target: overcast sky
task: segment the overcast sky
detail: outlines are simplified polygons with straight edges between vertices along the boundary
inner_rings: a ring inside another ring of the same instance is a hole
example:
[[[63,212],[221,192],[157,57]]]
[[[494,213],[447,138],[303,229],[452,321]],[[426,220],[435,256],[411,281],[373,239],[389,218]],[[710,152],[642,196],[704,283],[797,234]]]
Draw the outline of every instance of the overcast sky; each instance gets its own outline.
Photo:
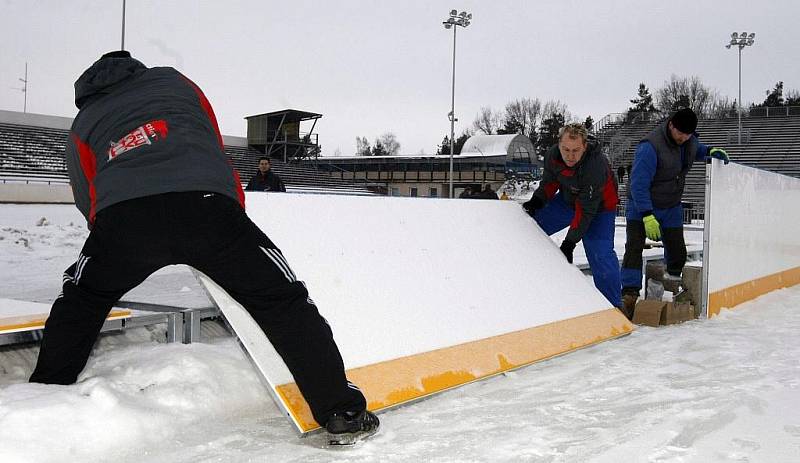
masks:
[[[433,153],[449,129],[453,34],[441,26],[451,8],[472,12],[474,22],[466,29],[458,29],[456,75],[456,134],[470,127],[482,105],[499,110],[510,100],[524,97],[562,100],[577,120],[625,110],[642,81],[653,91],[672,75],[696,76],[723,95],[737,98],[737,50],[724,48],[732,31],[756,32],[755,45],[743,51],[743,102],[762,101],[766,90],[782,79],[786,89],[800,89],[800,1],[659,1],[628,0],[564,1],[446,1],[430,0],[382,1],[160,1],[128,0],[125,48],[148,66],[175,66],[202,87],[214,107],[224,135],[246,135],[245,116],[289,108],[323,113],[316,128],[325,155],[354,155],[356,135],[372,140],[389,130],[397,135],[403,154]],[[120,48],[122,0],[0,0],[0,109],[22,111],[21,77],[28,61],[28,112],[74,117],[73,82],[101,53]]]

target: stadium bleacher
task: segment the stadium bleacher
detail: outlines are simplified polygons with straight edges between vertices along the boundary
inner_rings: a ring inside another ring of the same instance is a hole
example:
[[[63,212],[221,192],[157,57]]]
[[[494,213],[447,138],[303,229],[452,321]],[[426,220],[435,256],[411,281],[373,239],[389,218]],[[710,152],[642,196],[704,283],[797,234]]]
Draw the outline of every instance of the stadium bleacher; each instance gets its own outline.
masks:
[[[68,134],[66,130],[52,128],[24,126],[4,123],[0,123],[0,173],[3,177],[28,178],[68,182],[64,153]]]
[[[800,111],[792,111],[788,108],[784,111],[771,111],[769,115],[760,111],[742,118],[742,144],[738,144],[738,118],[703,119],[699,121],[697,131],[702,142],[708,145],[724,148],[733,162],[790,176],[800,179]],[[637,118],[630,122],[608,123],[597,135],[606,148],[614,173],[619,166],[626,167],[632,163],[636,145],[660,122],[655,118]],[[696,162],[687,176],[684,202],[691,204],[695,218],[702,218],[705,198],[705,164]],[[620,185],[620,199],[623,207],[627,199],[627,185]]]
[[[68,179],[64,154],[69,131],[65,129],[12,123],[0,122],[0,180],[5,181],[45,182],[67,183]],[[282,177],[288,192],[366,195],[376,194],[363,183],[333,178],[326,172],[273,159],[273,171]],[[257,169],[257,159],[263,154],[248,147],[227,145],[225,150],[235,168],[239,171],[241,180],[245,186]]]

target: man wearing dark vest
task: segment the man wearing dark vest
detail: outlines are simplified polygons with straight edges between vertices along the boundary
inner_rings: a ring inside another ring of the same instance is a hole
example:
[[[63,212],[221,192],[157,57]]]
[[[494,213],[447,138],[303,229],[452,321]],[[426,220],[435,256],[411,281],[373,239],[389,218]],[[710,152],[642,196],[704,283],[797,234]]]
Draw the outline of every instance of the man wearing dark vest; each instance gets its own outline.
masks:
[[[631,319],[642,284],[642,252],[645,242],[645,237],[655,241],[663,241],[668,279],[679,279],[686,260],[686,251],[683,233],[683,211],[681,203],[686,176],[695,161],[702,161],[708,156],[723,160],[726,165],[729,161],[727,154],[724,150],[700,143],[696,134],[697,116],[690,108],[677,110],[667,121],[660,124],[638,145],[634,155],[633,167],[629,177],[628,199],[626,209],[626,242],[621,274],[624,312]]]

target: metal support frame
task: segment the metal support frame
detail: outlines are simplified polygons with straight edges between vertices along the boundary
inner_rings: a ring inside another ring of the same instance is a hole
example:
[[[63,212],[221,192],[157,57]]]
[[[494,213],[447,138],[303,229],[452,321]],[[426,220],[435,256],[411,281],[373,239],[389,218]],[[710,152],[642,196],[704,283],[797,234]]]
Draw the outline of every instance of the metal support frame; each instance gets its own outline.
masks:
[[[180,342],[186,344],[200,341],[200,323],[202,319],[219,316],[219,311],[216,306],[197,308],[185,308],[151,303],[131,301],[119,301],[118,305],[137,310],[162,313],[168,317],[167,322],[167,342]]]
[[[192,309],[186,309],[181,311],[183,318],[183,338],[182,342],[185,344],[190,344],[194,342],[200,342],[201,328],[201,321],[205,318],[212,318],[220,315],[220,310],[216,307],[206,307],[208,308]]]
[[[106,320],[101,328],[100,332],[118,331],[130,328],[140,327],[163,323],[167,325],[167,333],[166,340],[168,343],[180,341],[182,337],[178,337],[181,333],[178,329],[178,313],[172,312],[167,312],[159,313],[148,310],[146,314],[139,313],[134,316],[112,320]],[[0,346],[33,342],[41,341],[43,334],[43,329],[34,329],[32,330],[0,334]],[[144,310],[142,309],[132,309],[135,310]]]
[[[701,302],[700,315],[708,318],[708,293],[709,259],[710,237],[712,222],[710,219],[710,215],[712,201],[713,159],[708,158],[706,163],[705,184],[705,204],[704,217],[703,240],[703,264],[701,280]]]

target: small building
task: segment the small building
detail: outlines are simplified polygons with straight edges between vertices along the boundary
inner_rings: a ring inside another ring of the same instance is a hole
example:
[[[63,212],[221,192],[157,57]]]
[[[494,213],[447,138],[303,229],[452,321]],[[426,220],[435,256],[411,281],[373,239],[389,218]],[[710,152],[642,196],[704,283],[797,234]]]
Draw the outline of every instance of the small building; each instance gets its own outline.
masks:
[[[318,156],[319,152],[318,135],[313,132],[317,121],[323,115],[310,112],[291,109],[277,111],[245,117],[247,124],[247,143],[249,147],[272,158],[276,158],[284,161],[306,159]],[[301,132],[301,122],[312,121],[311,129],[306,132]]]

